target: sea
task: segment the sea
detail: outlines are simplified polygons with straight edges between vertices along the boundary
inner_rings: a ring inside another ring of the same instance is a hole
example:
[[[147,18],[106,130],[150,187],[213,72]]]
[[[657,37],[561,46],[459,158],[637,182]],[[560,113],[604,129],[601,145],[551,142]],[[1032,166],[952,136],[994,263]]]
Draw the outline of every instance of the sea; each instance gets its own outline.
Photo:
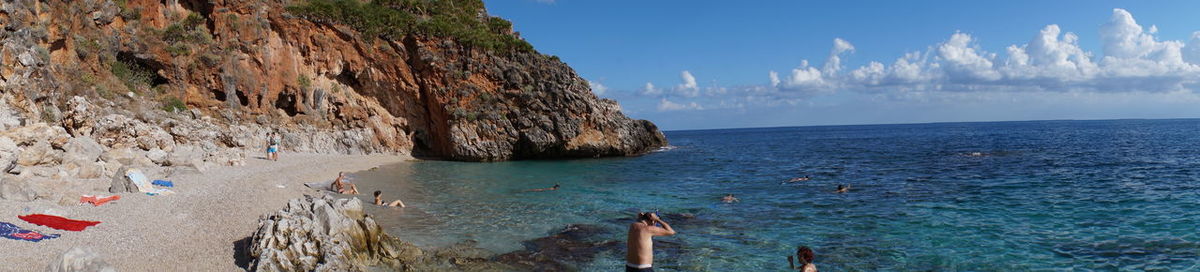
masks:
[[[791,127],[677,131],[665,132],[671,146],[637,157],[473,163],[425,160],[405,162],[355,174],[363,193],[382,190],[386,199],[402,199],[409,208],[372,208],[369,212],[393,235],[427,249],[466,243],[496,254],[531,249],[531,240],[553,235],[572,225],[595,226],[609,231],[591,234],[590,241],[624,241],[627,227],[638,211],[659,211],[679,234],[656,238],[655,271],[787,271],[789,257],[799,245],[812,248],[820,271],[1200,271],[1200,119],[1153,120],[1045,121]],[[620,271],[625,263],[623,245],[572,260],[571,266],[581,271]],[[732,193],[741,202],[723,204],[719,198]],[[560,190],[530,193],[524,190],[557,186]],[[834,193],[838,184],[850,185],[850,192]],[[786,182],[807,175],[808,181]]]

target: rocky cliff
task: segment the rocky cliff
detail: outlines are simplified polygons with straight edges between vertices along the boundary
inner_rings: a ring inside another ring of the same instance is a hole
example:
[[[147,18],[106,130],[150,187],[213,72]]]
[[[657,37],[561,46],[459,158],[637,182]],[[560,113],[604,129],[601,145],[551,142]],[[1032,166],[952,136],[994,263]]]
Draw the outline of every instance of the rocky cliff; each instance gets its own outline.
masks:
[[[284,136],[283,150],[346,153],[398,152],[456,160],[476,161],[637,155],[666,144],[663,136],[651,122],[627,118],[615,101],[595,97],[584,80],[562,61],[530,50],[495,45],[524,44],[506,21],[488,15],[478,0],[421,1],[417,0],[294,0],[96,0],[62,1],[4,0],[0,7],[0,127],[7,131],[44,123],[55,137],[13,139],[15,148],[0,140],[0,159],[13,159],[33,148],[62,152],[62,138],[89,136],[106,149],[130,149],[132,153],[153,153],[158,164],[170,163],[162,153],[174,154],[182,146],[188,161],[202,160],[225,148],[260,148],[266,131],[281,131]],[[61,158],[46,162],[26,162],[24,166],[63,163]],[[491,26],[484,30],[463,28],[477,25]],[[449,17],[442,13],[451,11],[467,14]],[[375,13],[351,14],[355,9]]]

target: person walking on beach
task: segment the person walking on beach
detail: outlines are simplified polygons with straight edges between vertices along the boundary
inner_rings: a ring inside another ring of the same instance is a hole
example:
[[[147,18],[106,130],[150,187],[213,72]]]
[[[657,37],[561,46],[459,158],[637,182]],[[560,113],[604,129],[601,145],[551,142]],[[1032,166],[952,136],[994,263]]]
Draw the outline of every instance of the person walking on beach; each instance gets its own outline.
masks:
[[[400,200],[395,200],[389,203],[385,203],[382,199],[381,194],[382,196],[382,192],[378,190],[374,192],[374,203],[375,205],[392,207],[399,207],[403,208],[406,207],[404,203]]]
[[[269,160],[276,161],[278,160],[278,154],[280,146],[281,139],[278,132],[271,132],[268,136],[268,149],[267,151]]]
[[[796,264],[793,257],[799,261],[801,266],[798,268],[803,272],[816,272],[818,271],[816,267],[813,263],[814,255],[813,251],[809,248],[805,246],[799,246],[795,256],[788,256],[789,265],[792,270],[797,270]]]
[[[625,272],[653,272],[652,264],[653,262],[653,242],[652,237],[657,236],[669,236],[677,234],[667,222],[661,220],[656,213],[647,212],[637,214],[637,221],[631,224],[629,228],[627,242],[627,262]]]
[[[330,186],[330,190],[342,194],[359,194],[356,185],[345,182],[346,176],[344,172],[339,172],[339,175]]]

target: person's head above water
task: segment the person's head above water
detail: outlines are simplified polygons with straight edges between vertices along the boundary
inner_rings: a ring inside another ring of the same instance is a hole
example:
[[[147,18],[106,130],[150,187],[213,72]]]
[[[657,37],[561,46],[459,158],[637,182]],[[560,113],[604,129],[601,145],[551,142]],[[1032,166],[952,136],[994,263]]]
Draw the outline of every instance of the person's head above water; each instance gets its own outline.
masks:
[[[646,222],[652,221],[652,217],[653,212],[638,212],[636,221],[648,221]]]
[[[561,186],[559,184],[556,184],[550,188],[557,189]]]
[[[814,254],[812,250],[808,247],[804,246],[800,246],[797,250],[797,255],[803,262],[804,263],[812,263],[814,259]]]
[[[727,194],[726,197],[734,197],[734,194]]]
[[[837,187],[837,190],[844,190],[846,187],[846,185],[839,184]]]
[[[382,193],[382,192],[378,190],[373,193],[374,197],[380,197]]]

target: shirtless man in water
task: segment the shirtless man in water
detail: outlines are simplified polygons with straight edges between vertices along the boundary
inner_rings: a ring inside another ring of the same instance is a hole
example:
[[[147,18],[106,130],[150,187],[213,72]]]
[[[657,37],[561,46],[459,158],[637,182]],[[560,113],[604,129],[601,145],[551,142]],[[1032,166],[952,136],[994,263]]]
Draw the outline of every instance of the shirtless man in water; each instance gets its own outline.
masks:
[[[740,200],[733,196],[735,195],[732,194],[727,194],[726,196],[722,197],[722,202],[725,203],[729,203],[740,202]]]
[[[667,222],[662,221],[655,213],[639,213],[637,221],[631,224],[628,231],[626,272],[653,272],[652,264],[653,260],[653,242],[652,237],[657,236],[670,236],[676,233]]]
[[[356,185],[345,182],[346,177],[344,172],[339,172],[339,175],[330,186],[330,190],[342,194],[359,194]]]
[[[844,193],[849,192],[850,188],[850,186],[848,185],[838,185],[837,190],[836,189],[835,193]]]

